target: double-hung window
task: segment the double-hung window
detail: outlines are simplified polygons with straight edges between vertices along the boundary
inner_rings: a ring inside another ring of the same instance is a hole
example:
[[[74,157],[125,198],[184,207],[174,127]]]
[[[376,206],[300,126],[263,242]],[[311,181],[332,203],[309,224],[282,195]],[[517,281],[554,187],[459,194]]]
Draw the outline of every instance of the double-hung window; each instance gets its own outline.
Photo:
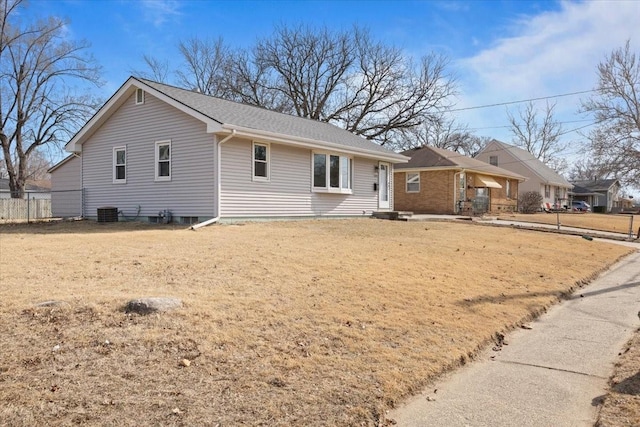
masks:
[[[253,181],[269,181],[269,144],[257,143],[253,142]]]
[[[171,180],[171,141],[159,141],[155,143],[155,181],[167,181]]]
[[[113,183],[126,183],[126,147],[115,147],[113,150]]]
[[[420,192],[420,174],[418,173],[406,173],[406,192],[410,193],[419,192]]]
[[[321,192],[352,193],[352,175],[353,161],[350,157],[326,153],[313,153],[313,158],[312,167],[313,171],[312,184],[312,190],[316,192]]]
[[[498,156],[490,156],[489,159],[489,163],[494,166],[498,166]]]

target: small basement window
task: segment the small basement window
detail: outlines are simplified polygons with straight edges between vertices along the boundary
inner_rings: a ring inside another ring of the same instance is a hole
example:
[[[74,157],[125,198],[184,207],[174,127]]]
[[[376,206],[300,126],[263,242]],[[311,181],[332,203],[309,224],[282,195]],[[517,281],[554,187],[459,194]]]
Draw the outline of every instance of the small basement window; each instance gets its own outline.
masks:
[[[184,217],[180,217],[180,223],[190,225],[195,224],[199,222],[199,217],[195,216],[196,217],[188,216],[182,216]]]

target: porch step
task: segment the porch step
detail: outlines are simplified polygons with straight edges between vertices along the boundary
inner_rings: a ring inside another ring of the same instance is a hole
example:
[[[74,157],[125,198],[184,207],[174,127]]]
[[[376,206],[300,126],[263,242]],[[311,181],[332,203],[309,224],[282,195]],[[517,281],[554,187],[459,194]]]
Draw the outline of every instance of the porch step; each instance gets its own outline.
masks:
[[[372,217],[379,219],[397,220],[402,221],[406,221],[413,216],[413,212],[405,211],[375,211],[372,213]]]

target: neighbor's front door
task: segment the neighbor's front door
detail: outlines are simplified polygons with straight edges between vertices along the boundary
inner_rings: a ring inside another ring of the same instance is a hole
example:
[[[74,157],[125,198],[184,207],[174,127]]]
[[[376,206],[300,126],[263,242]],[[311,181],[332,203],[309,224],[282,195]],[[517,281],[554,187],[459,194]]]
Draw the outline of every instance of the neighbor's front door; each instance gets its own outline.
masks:
[[[380,162],[379,165],[378,181],[379,209],[390,209],[390,198],[389,194],[390,186],[390,165],[387,163]]]

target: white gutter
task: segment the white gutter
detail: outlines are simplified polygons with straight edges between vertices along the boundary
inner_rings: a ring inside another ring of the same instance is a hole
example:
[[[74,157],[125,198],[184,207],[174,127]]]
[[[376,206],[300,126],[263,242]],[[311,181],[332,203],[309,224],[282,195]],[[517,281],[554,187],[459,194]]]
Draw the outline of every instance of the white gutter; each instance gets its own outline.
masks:
[[[293,137],[289,135],[281,134],[273,132],[254,129],[228,124],[223,124],[221,128],[225,129],[237,131],[238,136],[244,136],[248,138],[289,145],[314,149],[322,151],[330,150],[354,155],[365,158],[369,158],[394,163],[407,163],[410,158],[406,156],[390,151],[386,153],[356,147],[352,147],[340,144],[321,141],[303,137]]]
[[[459,186],[459,181],[458,177],[462,174],[464,174],[466,170],[463,168],[458,172],[454,174],[454,183],[453,187],[454,191],[453,197],[454,205],[454,210],[457,214],[461,214],[461,213],[458,208],[458,196],[456,188],[456,186]],[[466,186],[466,175],[465,177],[465,188]],[[465,190],[464,188],[466,197],[466,187]]]
[[[236,135],[236,130],[232,129],[230,134],[223,139],[217,143],[217,157],[216,161],[217,187],[216,193],[217,201],[217,216],[213,218],[197,224],[192,225],[190,228],[192,230],[196,230],[202,227],[207,226],[216,222],[220,219],[221,203],[221,145]]]

